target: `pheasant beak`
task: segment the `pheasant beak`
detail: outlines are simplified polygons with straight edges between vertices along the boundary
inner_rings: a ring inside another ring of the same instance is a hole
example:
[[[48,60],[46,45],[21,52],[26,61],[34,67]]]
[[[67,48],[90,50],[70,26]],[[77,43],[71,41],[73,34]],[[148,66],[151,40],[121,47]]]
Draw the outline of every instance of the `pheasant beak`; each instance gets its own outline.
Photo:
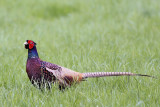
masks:
[[[24,42],[24,45],[28,45],[28,43],[26,42]]]

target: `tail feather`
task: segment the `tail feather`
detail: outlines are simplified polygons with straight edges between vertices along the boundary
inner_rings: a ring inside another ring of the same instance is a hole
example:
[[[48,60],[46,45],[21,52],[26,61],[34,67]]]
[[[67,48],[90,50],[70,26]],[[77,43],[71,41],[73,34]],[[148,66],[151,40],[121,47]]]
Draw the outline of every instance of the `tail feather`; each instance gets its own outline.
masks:
[[[92,72],[90,73],[83,73],[83,79],[88,78],[100,77],[113,76],[141,76],[151,77],[155,78],[152,76],[148,75],[136,74],[129,72]]]

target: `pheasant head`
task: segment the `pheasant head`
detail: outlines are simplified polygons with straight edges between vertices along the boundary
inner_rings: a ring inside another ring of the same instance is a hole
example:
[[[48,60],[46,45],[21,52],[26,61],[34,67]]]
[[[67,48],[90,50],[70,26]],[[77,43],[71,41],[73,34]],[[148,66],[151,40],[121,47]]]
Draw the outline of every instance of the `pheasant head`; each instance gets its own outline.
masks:
[[[28,58],[39,58],[38,55],[38,53],[36,47],[36,43],[34,41],[30,40],[26,40],[26,42],[24,44],[26,49],[28,49]]]
[[[26,42],[24,44],[26,49],[31,49],[29,50],[33,49],[34,46],[35,48],[36,44],[34,41],[30,40],[26,40]]]

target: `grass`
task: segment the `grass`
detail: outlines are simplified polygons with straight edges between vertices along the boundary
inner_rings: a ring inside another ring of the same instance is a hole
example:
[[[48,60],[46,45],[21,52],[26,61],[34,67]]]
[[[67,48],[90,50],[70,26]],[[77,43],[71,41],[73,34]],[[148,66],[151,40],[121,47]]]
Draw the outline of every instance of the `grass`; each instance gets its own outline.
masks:
[[[64,92],[60,92],[56,85],[49,91],[47,90],[41,91],[32,86],[27,76],[26,71],[27,50],[25,50],[23,44],[27,38],[36,41],[40,58],[47,61],[81,72],[129,72],[153,75],[160,79],[160,41],[160,6],[159,8],[160,1],[156,0],[142,0],[136,1],[120,0],[116,1],[108,0],[65,0],[61,1],[57,0],[41,0],[37,1],[29,0],[1,0],[0,3],[0,103],[1,107],[22,106],[26,107],[31,106],[56,106],[67,107],[84,106],[88,107],[93,106],[134,106],[151,106],[155,107],[160,105],[160,84],[159,79],[155,79],[142,77],[112,77],[93,79],[89,79],[86,81],[72,87]]]

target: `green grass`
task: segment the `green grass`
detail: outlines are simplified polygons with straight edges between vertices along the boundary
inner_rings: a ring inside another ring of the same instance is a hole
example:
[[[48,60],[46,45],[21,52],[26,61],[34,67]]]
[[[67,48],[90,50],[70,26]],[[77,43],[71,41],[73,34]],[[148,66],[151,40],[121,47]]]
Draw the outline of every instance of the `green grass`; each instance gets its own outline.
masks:
[[[89,79],[86,81],[72,87],[64,92],[60,92],[56,85],[50,91],[46,90],[43,92],[33,87],[28,78],[26,72],[27,49],[25,51],[23,44],[27,38],[33,40],[38,43],[37,44],[39,55],[41,59],[47,61],[81,72],[131,72],[152,75],[160,78],[160,21],[160,0],[119,0],[115,1],[109,0],[40,0],[0,0],[0,105],[3,107],[19,106],[17,107],[44,106],[56,106],[67,107],[84,106],[88,107],[93,106],[129,106],[133,107],[138,106],[151,106],[155,107],[160,105],[160,80],[143,77],[112,77],[93,79]]]

